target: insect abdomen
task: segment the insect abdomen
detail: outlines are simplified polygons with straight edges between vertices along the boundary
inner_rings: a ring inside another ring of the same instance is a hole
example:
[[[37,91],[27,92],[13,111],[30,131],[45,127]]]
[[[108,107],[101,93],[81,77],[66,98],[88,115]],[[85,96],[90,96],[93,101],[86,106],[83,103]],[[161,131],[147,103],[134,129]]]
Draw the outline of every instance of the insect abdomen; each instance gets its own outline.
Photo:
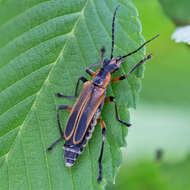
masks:
[[[94,128],[97,123],[97,118],[98,120],[101,112],[101,109],[99,108],[95,113],[91,121],[87,131],[81,143],[80,143],[76,145],[71,142],[71,139],[70,141],[66,141],[63,148],[66,151],[64,152],[65,164],[68,168],[69,167],[73,166],[78,157],[78,155],[82,153],[84,148],[88,143],[88,141],[92,136],[92,134],[94,130]]]
[[[68,167],[70,167],[74,165],[75,161],[78,157],[79,153],[80,154],[76,149],[78,147],[64,147],[66,146],[63,147],[65,151],[64,153],[64,157],[66,160],[65,161],[65,165]]]

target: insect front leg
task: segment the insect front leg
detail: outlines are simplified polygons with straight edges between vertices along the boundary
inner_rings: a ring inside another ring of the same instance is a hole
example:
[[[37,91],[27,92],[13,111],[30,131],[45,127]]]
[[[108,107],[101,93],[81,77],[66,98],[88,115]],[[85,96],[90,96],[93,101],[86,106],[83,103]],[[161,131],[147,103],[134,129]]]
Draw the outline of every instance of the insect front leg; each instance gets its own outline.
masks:
[[[95,72],[87,68],[86,69],[85,71],[89,74],[89,75],[93,77],[95,74]]]
[[[105,100],[105,102],[113,102],[115,106],[115,115],[116,119],[119,123],[124,125],[128,127],[129,127],[132,125],[120,120],[118,115],[118,111],[116,101],[116,99],[112,96],[109,97],[108,96]]]
[[[87,80],[88,81],[84,76],[83,76],[79,77],[79,78],[76,85],[75,91],[75,95],[73,96],[63,95],[65,94],[60,93],[56,93],[57,98],[58,97],[65,98],[74,98],[78,97],[78,89],[80,81],[82,81],[84,84]]]
[[[98,122],[99,122],[102,129],[102,143],[100,155],[98,160],[99,168],[99,175],[97,179],[98,182],[101,182],[102,180],[102,160],[104,148],[104,142],[106,134],[106,128],[105,124],[103,120],[99,119]]]
[[[60,141],[64,139],[64,133],[62,129],[62,127],[60,121],[59,111],[62,110],[67,110],[71,111],[72,107],[65,105],[61,105],[59,106],[58,106],[56,111],[57,115],[56,113],[57,117],[58,126],[60,133],[61,137],[51,144],[46,150],[48,152],[52,150],[56,144],[60,142]]]
[[[150,53],[149,55],[138,62],[126,75],[121,75],[123,76],[116,77],[111,80],[111,82],[119,82],[117,81],[123,80],[127,78],[128,78],[128,76],[142,64],[147,60],[152,58],[152,56]]]
[[[90,68],[101,65],[104,63],[104,59],[105,49],[103,46],[101,49],[101,58],[100,62],[96,63],[97,64],[93,64],[89,66],[86,68],[86,72],[91,76],[93,76],[91,77],[95,76],[95,72],[91,70],[90,69]]]

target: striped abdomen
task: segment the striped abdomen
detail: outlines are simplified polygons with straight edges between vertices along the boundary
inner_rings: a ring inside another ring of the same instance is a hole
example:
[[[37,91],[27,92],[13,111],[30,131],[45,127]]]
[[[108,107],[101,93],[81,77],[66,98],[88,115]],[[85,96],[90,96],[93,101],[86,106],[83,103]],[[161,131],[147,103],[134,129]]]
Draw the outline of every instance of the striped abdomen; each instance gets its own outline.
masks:
[[[78,157],[78,155],[82,153],[85,146],[87,145],[88,141],[92,136],[92,134],[94,130],[94,128],[97,123],[97,119],[99,118],[101,112],[102,104],[97,110],[94,115],[92,119],[85,135],[81,143],[77,144],[73,144],[72,137],[69,141],[65,141],[65,143],[63,149],[65,150],[64,155],[65,161],[65,165],[68,167],[70,167],[74,165],[75,161]]]

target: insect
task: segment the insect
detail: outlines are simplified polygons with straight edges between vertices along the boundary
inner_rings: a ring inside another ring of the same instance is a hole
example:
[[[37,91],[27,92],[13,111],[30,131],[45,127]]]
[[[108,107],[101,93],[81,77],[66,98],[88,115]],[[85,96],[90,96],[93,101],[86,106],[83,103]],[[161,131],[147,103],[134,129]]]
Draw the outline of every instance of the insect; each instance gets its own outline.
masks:
[[[112,22],[112,41],[111,54],[110,59],[105,59],[104,56],[105,52],[105,48],[101,48],[101,59],[97,64],[93,64],[86,68],[86,72],[92,77],[92,81],[88,81],[85,77],[82,76],[78,79],[75,90],[75,96],[68,96],[61,93],[57,93],[56,96],[60,98],[78,98],[73,107],[65,105],[61,105],[57,107],[57,118],[58,126],[61,137],[52,144],[46,151],[49,151],[59,142],[63,140],[65,141],[63,148],[64,150],[65,166],[69,167],[73,166],[75,162],[78,157],[83,151],[88,142],[91,137],[97,122],[100,124],[102,131],[102,143],[99,157],[98,161],[99,171],[99,175],[97,179],[99,183],[102,179],[102,159],[104,148],[104,142],[106,134],[106,126],[104,122],[100,117],[101,111],[105,102],[113,102],[115,106],[115,114],[116,120],[120,123],[129,128],[130,124],[120,120],[118,115],[116,99],[112,96],[106,97],[106,89],[110,82],[115,82],[126,79],[136,68],[152,57],[151,53],[146,57],[138,62],[127,74],[111,79],[111,75],[120,68],[120,64],[124,61],[125,58],[137,52],[142,48],[148,43],[154,39],[160,35],[158,35],[147,41],[143,44],[137,49],[123,56],[113,57],[114,45],[114,27],[116,15],[119,6],[117,6],[114,12]],[[59,112],[61,110],[66,110],[71,111],[67,121],[66,126],[64,132],[62,129]],[[80,81],[84,83],[80,96],[78,97],[78,90]],[[95,72],[89,69],[96,66],[100,66],[102,67]]]

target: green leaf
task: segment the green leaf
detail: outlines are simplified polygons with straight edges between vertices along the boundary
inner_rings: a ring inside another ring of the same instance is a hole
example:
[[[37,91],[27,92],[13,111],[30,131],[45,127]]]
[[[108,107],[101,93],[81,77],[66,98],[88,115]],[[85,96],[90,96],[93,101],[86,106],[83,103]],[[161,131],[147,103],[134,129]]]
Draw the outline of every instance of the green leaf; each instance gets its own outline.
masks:
[[[189,172],[190,168],[190,154],[188,153],[185,159],[177,162],[173,162],[169,163],[166,162],[162,164],[160,168],[161,168],[161,174],[166,178],[168,182],[172,187],[171,189],[179,190],[184,189],[189,189],[190,187],[190,180],[189,182],[190,174]],[[176,180],[173,180],[174,179]]]
[[[99,185],[96,181],[98,174],[98,158],[100,151],[102,137],[99,124],[96,128],[92,138],[85,150],[71,169],[64,166],[62,143],[58,144],[52,152],[46,153],[46,148],[54,141],[60,137],[56,119],[56,105],[73,105],[74,101],[55,98],[55,92],[62,92],[72,96],[78,77],[83,75],[88,77],[84,70],[86,66],[97,62],[100,58],[100,47],[105,46],[107,51],[106,55],[109,59],[111,44],[111,26],[113,13],[117,4],[121,5],[116,19],[115,38],[115,55],[121,55],[135,49],[144,41],[141,35],[141,26],[137,16],[137,10],[129,0],[102,0],[55,0],[48,1],[40,0],[20,1],[10,0],[8,1],[0,1],[0,97],[0,190],[10,189],[31,190],[37,189],[43,190],[102,189],[107,181],[113,181],[122,158],[120,148],[126,144],[125,140],[127,129],[116,122],[113,104],[104,106],[102,116],[107,126],[107,134],[103,159],[103,174],[104,182]],[[120,118],[129,122],[128,107],[135,107],[140,89],[140,80],[143,70],[143,65],[127,79],[109,87],[108,92],[116,97],[119,107]],[[143,50],[137,54],[127,59],[127,63],[123,64],[119,74],[126,72],[143,57]],[[62,122],[64,127],[68,114],[63,112]]]
[[[160,166],[161,165],[154,161],[141,160],[140,162],[132,162],[125,165],[120,169],[118,176],[116,179],[116,183],[114,184],[109,184],[106,189],[107,190],[127,190],[125,189],[137,190],[141,189],[142,190],[146,190],[150,189],[155,190],[171,190],[175,189],[172,185],[172,189],[171,186],[168,182],[164,175],[161,175]]]
[[[172,39],[176,41],[177,42],[183,42],[189,44],[190,44],[190,37],[189,33],[190,23],[190,10],[189,12],[190,5],[190,1],[186,0],[180,0],[182,1],[174,0],[159,0],[161,5],[162,5],[163,9],[168,16],[173,22],[177,26],[178,26],[172,35]]]
[[[180,0],[182,1],[174,0],[159,0],[165,12],[176,25],[179,26],[189,25],[190,23],[190,10],[189,12],[190,5],[190,1],[188,0]]]
[[[186,155],[188,156],[183,160],[182,160],[175,162],[174,160],[169,162],[168,159],[165,159],[164,156],[166,152],[164,150],[163,154],[163,158],[159,160],[143,160],[136,162],[133,161],[126,164],[122,166],[116,179],[116,183],[114,184],[109,183],[106,189],[107,190],[124,190],[128,189],[137,190],[141,189],[145,190],[149,189],[160,190],[174,190],[189,189],[190,185],[189,179],[190,177],[190,172],[189,174],[190,166],[190,155]]]
[[[178,26],[172,35],[172,39],[176,41],[177,42],[183,42],[189,44],[190,44],[190,37],[189,33],[190,23],[190,14],[189,9],[190,5],[190,1],[186,0],[179,1],[177,0],[159,0],[161,5],[162,5],[163,9],[170,19],[174,22],[176,26]]]

